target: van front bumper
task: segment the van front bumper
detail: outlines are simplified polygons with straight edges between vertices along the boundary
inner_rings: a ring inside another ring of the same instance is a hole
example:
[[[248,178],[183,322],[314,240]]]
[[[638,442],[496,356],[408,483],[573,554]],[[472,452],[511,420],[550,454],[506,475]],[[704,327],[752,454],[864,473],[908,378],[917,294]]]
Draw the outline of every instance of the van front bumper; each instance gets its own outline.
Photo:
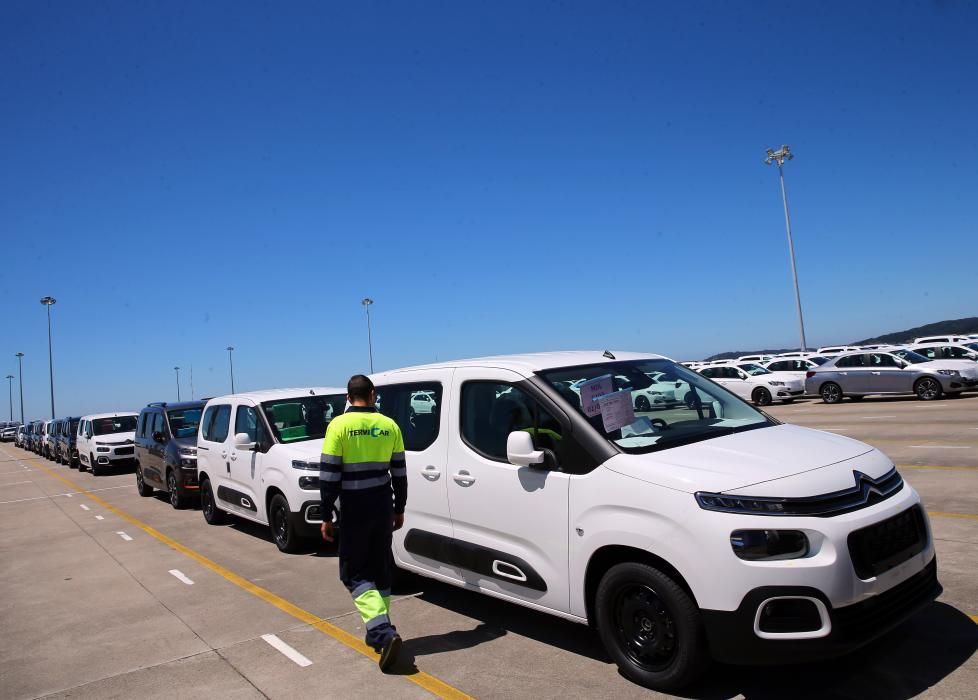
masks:
[[[702,610],[702,617],[711,653],[720,662],[734,664],[779,664],[818,660],[843,655],[875,640],[901,624],[940,595],[943,589],[937,579],[936,555],[921,571],[891,589],[863,601],[833,609],[827,596],[816,588],[796,586],[770,586],[752,590],[744,598],[736,611]],[[816,638],[800,639],[796,638],[766,639],[757,635],[757,623],[761,606],[767,601],[779,598],[800,598],[821,601],[827,615],[828,633]]]

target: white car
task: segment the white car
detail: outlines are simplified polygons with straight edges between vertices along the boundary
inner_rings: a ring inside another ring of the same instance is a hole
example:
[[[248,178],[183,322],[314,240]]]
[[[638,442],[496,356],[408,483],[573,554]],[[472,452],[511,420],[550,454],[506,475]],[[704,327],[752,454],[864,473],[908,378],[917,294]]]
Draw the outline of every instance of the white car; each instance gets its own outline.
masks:
[[[275,543],[283,552],[293,552],[301,548],[303,539],[317,537],[322,520],[319,486],[320,456],[327,423],[345,410],[346,391],[340,388],[321,387],[258,391],[211,398],[206,404],[199,428],[197,444],[197,474],[203,515],[208,524],[221,524],[228,514],[269,526]]]
[[[825,346],[817,349],[817,354],[821,356],[832,356],[850,352],[858,352],[861,348],[854,346],[842,345],[844,346]]]
[[[914,339],[913,343],[914,345],[926,343],[941,343],[945,344],[950,343],[956,343],[967,342],[970,340],[969,336],[961,335],[944,335],[942,336],[936,336],[918,337]]]
[[[953,359],[970,360],[974,361],[978,360],[978,343],[965,341],[960,343],[943,343],[939,342],[917,343],[909,345],[907,349],[911,350],[932,360]]]
[[[138,414],[125,412],[96,414],[81,417],[78,424],[76,443],[80,471],[90,470],[94,476],[98,476],[111,467],[135,465],[135,432]]]
[[[756,354],[752,355],[745,355],[737,358],[736,362],[748,362],[761,363],[769,360],[773,358],[773,355],[763,354]]]
[[[777,357],[765,363],[761,363],[763,367],[774,373],[787,373],[803,379],[808,371],[818,367],[828,361],[831,358],[816,355],[812,355],[807,357],[793,358],[783,358]]]
[[[790,374],[775,374],[758,365],[750,363],[730,363],[723,365],[700,368],[699,372],[741,397],[760,406],[770,405],[774,401],[789,402],[804,395],[804,379]]]
[[[416,414],[429,414],[433,412],[438,404],[429,392],[419,391],[411,396],[411,410]]]
[[[372,376],[379,392],[405,395],[424,388],[442,405],[437,421],[405,434],[409,488],[404,527],[393,534],[394,560],[400,568],[595,628],[608,653],[628,679],[652,688],[671,691],[701,677],[707,656],[735,663],[788,662],[845,653],[891,630],[940,594],[930,527],[918,494],[900,477],[891,460],[871,446],[847,438],[773,420],[706,378],[657,355],[594,351],[483,358],[396,370]],[[694,409],[678,408],[628,424],[627,402],[610,402],[590,418],[567,383],[623,374],[639,386],[653,372],[665,372],[687,382],[698,399]]]

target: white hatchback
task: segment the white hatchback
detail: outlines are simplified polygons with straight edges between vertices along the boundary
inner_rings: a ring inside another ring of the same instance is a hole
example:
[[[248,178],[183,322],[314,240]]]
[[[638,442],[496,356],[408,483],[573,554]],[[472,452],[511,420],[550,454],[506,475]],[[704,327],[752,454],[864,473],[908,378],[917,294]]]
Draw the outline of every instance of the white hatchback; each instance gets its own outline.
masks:
[[[749,363],[729,363],[723,365],[704,367],[697,371],[718,383],[739,396],[760,406],[769,405],[773,402],[790,402],[804,395],[804,378],[788,373],[774,373],[757,364]]]

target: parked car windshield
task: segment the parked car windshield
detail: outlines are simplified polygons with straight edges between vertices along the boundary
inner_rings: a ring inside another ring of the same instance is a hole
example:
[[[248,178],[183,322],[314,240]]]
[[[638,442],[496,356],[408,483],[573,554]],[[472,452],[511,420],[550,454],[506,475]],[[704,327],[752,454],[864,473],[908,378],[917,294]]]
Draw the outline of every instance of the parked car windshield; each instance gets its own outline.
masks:
[[[196,407],[192,408],[167,410],[167,415],[170,427],[173,437],[178,438],[194,437],[197,433],[203,409],[202,407]]]
[[[719,385],[684,367],[662,358],[604,363],[548,370],[540,374],[564,399],[573,409],[582,414],[599,433],[627,453],[647,453],[754,429],[773,426],[776,422]],[[678,383],[681,388],[673,405],[659,410],[635,411],[634,421],[622,427],[615,426],[613,405],[585,412],[581,399],[584,382],[606,377],[614,379],[612,389],[629,391],[632,407],[637,397],[654,382],[647,375],[659,373]],[[622,387],[622,378],[628,381]]]
[[[928,358],[910,350],[894,350],[892,354],[912,364],[917,364],[932,361]]]
[[[135,415],[92,419],[93,435],[101,435],[130,432],[134,432],[136,428],[137,417]]]
[[[751,363],[742,363],[737,366],[751,376],[758,376],[772,373],[771,371],[759,365]]]
[[[317,439],[322,439],[325,435],[326,427],[331,420],[344,412],[346,403],[346,395],[305,396],[264,401],[261,405],[268,422],[277,439],[283,443],[287,443]]]

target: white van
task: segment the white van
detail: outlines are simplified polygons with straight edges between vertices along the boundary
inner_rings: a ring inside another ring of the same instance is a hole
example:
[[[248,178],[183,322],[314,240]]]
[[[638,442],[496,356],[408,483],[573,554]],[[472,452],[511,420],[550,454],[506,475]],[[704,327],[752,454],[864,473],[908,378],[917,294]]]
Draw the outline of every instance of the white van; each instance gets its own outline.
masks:
[[[76,441],[80,471],[90,470],[93,476],[97,476],[111,467],[122,465],[135,465],[135,432],[138,414],[128,413],[107,413],[84,416],[79,420]]]
[[[197,471],[203,515],[208,524],[221,524],[229,513],[270,527],[275,544],[284,552],[298,551],[304,538],[318,537],[322,519],[319,486],[320,454],[327,424],[334,417],[343,413],[346,402],[346,389],[317,387],[249,392],[213,398],[207,402],[200,424],[197,443]]]
[[[940,594],[932,536],[918,493],[901,479],[891,460],[871,446],[837,435],[779,423],[702,376],[659,356],[629,353],[570,352],[477,359],[409,368],[374,375],[382,409],[402,425],[410,484],[404,527],[394,534],[394,557],[398,567],[577,622],[594,624],[610,656],[629,679],[658,690],[676,689],[696,679],[708,656],[730,662],[789,661],[846,653],[893,628]],[[630,390],[642,388],[659,371],[689,383],[696,400],[646,417],[632,414]],[[439,408],[409,421],[411,395],[428,391]],[[604,395],[617,376],[626,376],[632,386]]]

